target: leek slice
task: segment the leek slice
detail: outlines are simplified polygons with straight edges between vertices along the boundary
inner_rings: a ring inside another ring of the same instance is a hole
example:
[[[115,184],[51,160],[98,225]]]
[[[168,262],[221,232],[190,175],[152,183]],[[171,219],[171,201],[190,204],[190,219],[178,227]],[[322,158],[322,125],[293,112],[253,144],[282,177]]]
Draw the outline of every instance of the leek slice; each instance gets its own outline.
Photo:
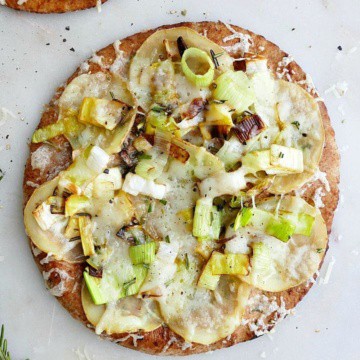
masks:
[[[187,27],[177,27],[173,28],[160,30],[155,32],[146,39],[136,53],[130,64],[129,83],[130,90],[136,97],[140,106],[148,113],[154,101],[152,94],[153,82],[153,78],[147,75],[153,64],[159,61],[159,59],[165,59],[168,57],[166,49],[164,45],[164,40],[175,44],[179,36],[183,38],[188,47],[193,47],[205,51],[208,55],[211,49],[216,53],[224,53],[218,58],[220,72],[229,69],[233,69],[233,59],[217,44],[193,30]],[[198,93],[197,89],[192,89],[190,84],[182,74],[176,74],[175,79],[177,91],[190,88],[192,93]],[[186,91],[184,97],[188,96]]]
[[[146,264],[150,264],[155,260],[156,244],[155,242],[150,242],[143,244],[129,247],[129,255],[133,265]]]
[[[273,144],[270,149],[270,163],[273,167],[282,169],[282,170],[293,173],[301,173],[304,171],[303,156],[303,152],[298,149],[284,146]],[[267,170],[267,173],[270,174],[272,173],[271,170]]]
[[[186,49],[182,56],[181,63],[182,69],[187,79],[192,82],[198,87],[208,87],[211,83],[214,77],[214,63],[206,52],[202,50],[195,48]]]
[[[103,127],[109,130],[113,130],[124,117],[128,109],[126,105],[120,101],[101,99],[91,97],[84,98],[79,111],[78,119],[81,123],[94,125],[96,126]]]
[[[141,287],[143,283],[146,278],[148,272],[148,268],[147,268],[142,264],[138,264],[133,267],[135,277],[126,284],[124,284],[124,287],[126,296],[130,296],[133,295],[138,294]]]
[[[78,217],[74,216],[73,216],[69,218],[68,223],[66,227],[65,232],[64,234],[66,238],[71,239],[80,236],[79,227]]]
[[[209,261],[210,262],[211,270],[213,275],[220,275],[224,274],[229,275],[247,275],[249,271],[250,261],[248,256],[244,254],[224,254],[214,251]]]
[[[251,84],[245,73],[241,71],[233,72],[235,71],[227,71],[218,77],[215,81],[216,87],[213,93],[213,96],[216,100],[223,101],[231,107],[231,109],[235,109],[237,113],[241,113],[248,109],[250,105],[254,104],[255,96]]]
[[[220,275],[214,275],[212,271],[212,264],[209,260],[204,267],[198,281],[197,286],[210,290],[215,290],[217,287],[220,279]]]
[[[294,233],[296,234],[300,234],[306,236],[311,236],[312,231],[315,219],[316,218],[312,216],[305,213],[294,214],[288,213],[282,213],[281,216],[282,218],[286,219],[295,225],[295,228]]]
[[[216,154],[216,155],[225,165],[225,170],[228,171],[234,168],[234,166],[242,160],[242,156],[243,146],[238,140],[236,137],[231,137],[229,141],[225,141],[223,145],[220,149]]]
[[[210,236],[211,226],[212,202],[212,198],[201,198],[197,200],[194,214],[193,229],[192,233],[196,237],[204,238]]]
[[[79,228],[81,239],[83,250],[85,256],[91,256],[95,254],[95,250],[94,245],[92,233],[92,224],[91,219],[87,216],[79,216],[78,219]]]
[[[211,125],[218,125],[231,126],[231,127],[234,125],[232,119],[231,113],[231,109],[227,104],[223,104],[211,103],[207,108],[207,110],[205,114],[206,120],[206,124]]]
[[[72,195],[66,199],[65,206],[65,216],[72,216],[78,213],[83,212],[84,212],[90,207],[91,203],[89,198],[83,195]]]
[[[163,199],[165,195],[166,191],[166,185],[158,184],[151,180],[147,180],[136,174],[128,173],[125,178],[123,185],[122,190],[136,197],[139,193],[158,199]]]
[[[282,241],[285,242],[289,241],[291,237],[294,233],[296,228],[296,226],[286,219],[280,218],[278,219],[274,218],[269,221],[269,222],[266,228],[266,233],[277,238]]]
[[[48,125],[35,131],[32,137],[32,143],[38,143],[46,141],[60,135],[74,136],[78,136],[83,129],[84,129],[84,125],[80,124],[77,120],[75,116],[68,116],[61,120],[58,120],[56,123]]]

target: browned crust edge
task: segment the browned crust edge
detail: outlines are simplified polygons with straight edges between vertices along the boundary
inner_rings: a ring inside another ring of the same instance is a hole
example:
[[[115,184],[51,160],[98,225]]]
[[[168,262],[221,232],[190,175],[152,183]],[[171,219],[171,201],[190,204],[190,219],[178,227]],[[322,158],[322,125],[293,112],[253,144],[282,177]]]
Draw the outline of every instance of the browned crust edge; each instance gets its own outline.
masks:
[[[18,4],[18,0],[6,0],[6,6],[16,10],[39,13],[61,13],[82,10],[94,7],[97,5],[97,0],[27,0],[24,4],[20,5]],[[102,3],[104,3],[108,0],[102,0]]]
[[[150,354],[173,355],[186,355],[210,351],[226,347],[255,338],[255,334],[245,325],[241,325],[227,340],[221,340],[209,346],[194,344],[189,348],[182,350],[185,341],[167,327],[163,326],[154,331],[147,333],[137,333],[144,338],[137,341],[137,347],[135,347],[132,337],[122,341],[128,334],[115,334],[105,337],[126,347],[142,351]],[[335,134],[330,122],[326,107],[323,102],[319,102],[320,109],[326,136],[326,141],[319,168],[327,174],[330,187],[330,191],[325,194],[322,199],[325,206],[320,209],[327,226],[328,234],[330,234],[334,213],[338,203],[339,193],[338,187],[340,158],[335,140]],[[47,283],[48,288],[56,286],[60,281],[60,277],[56,269],[66,271],[70,276],[66,281],[66,290],[63,296],[58,297],[59,302],[68,310],[73,317],[83,322],[86,326],[91,327],[85,316],[81,302],[81,287],[83,264],[70,264],[60,261],[53,261],[43,264],[39,263],[46,255],[42,253],[34,257],[40,271],[45,272],[53,271]],[[207,37],[223,46],[229,46],[237,40],[225,44],[222,39],[231,33],[226,26],[219,22],[201,22],[199,23],[182,23],[164,26],[127,37],[121,41],[121,49],[130,59],[146,38],[159,29],[187,26],[201,33],[206,32]],[[35,189],[27,184],[28,180],[40,184],[56,176],[61,169],[66,167],[71,158],[71,150],[65,138],[59,137],[54,140],[55,144],[61,149],[60,164],[55,155],[51,165],[58,164],[55,172],[53,167],[45,169],[44,173],[40,174],[38,170],[33,170],[31,166],[31,154],[40,146],[36,144],[30,144],[30,155],[26,165],[24,177],[24,202],[25,204]],[[288,55],[277,46],[263,37],[236,26],[232,26],[236,31],[248,34],[252,37],[253,43],[249,51],[267,56],[269,65],[275,73],[279,60]],[[308,292],[312,284],[304,284],[280,293],[262,293],[270,297],[276,296],[278,303],[282,297],[288,309],[294,308]],[[58,109],[56,103],[64,88],[61,86],[45,110],[42,117],[38,128],[57,121]],[[305,80],[306,74],[297,63],[291,62],[287,67],[291,74],[291,79],[295,82]],[[115,58],[115,52],[112,44],[96,53],[103,56],[103,64],[112,64]],[[303,197],[311,203],[315,190],[322,185],[319,180],[306,187]],[[91,63],[89,72],[95,73],[101,70],[97,64]],[[251,314],[247,310],[245,317],[255,319],[261,315]],[[79,73],[79,69],[69,78],[68,83]],[[255,289],[251,295],[262,292]]]

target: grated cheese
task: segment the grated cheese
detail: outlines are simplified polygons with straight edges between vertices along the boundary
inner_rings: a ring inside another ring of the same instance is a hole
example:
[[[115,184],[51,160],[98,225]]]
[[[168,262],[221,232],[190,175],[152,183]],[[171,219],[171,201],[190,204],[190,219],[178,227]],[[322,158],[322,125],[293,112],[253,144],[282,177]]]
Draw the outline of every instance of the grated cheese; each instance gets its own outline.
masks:
[[[227,28],[232,34],[223,38],[223,42],[228,42],[237,39],[239,40],[239,42],[234,44],[235,45],[227,46],[223,46],[223,47],[227,52],[231,53],[235,53],[239,51],[240,51],[243,56],[245,52],[246,53],[249,52],[250,46],[253,44],[252,39],[250,35],[238,32],[234,29],[228,24],[224,23],[224,24]]]

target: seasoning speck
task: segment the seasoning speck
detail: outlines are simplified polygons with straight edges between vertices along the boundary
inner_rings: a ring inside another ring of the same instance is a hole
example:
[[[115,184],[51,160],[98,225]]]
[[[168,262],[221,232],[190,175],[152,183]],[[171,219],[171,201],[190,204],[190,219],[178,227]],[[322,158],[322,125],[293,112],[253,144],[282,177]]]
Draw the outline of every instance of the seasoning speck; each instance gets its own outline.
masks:
[[[187,14],[187,10],[185,9],[181,11],[181,15],[184,16],[188,15]]]
[[[341,45],[340,45],[336,48],[340,51],[344,50],[343,49]]]
[[[65,29],[66,31],[70,31],[70,26],[66,26]]]
[[[71,49],[70,47],[70,51],[75,52],[75,49],[72,47]]]

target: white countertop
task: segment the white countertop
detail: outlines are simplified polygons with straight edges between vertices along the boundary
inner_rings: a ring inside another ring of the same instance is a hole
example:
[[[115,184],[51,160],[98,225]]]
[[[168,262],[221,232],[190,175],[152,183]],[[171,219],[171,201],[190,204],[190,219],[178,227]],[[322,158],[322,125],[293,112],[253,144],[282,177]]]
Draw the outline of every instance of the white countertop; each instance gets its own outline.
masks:
[[[345,360],[360,359],[359,341],[360,299],[360,240],[356,229],[359,223],[360,183],[359,155],[360,151],[360,119],[358,107],[360,103],[360,28],[359,24],[360,2],[356,0],[231,0],[225,1],[109,0],[98,14],[96,9],[60,15],[40,15],[17,12],[0,6],[0,106],[10,110],[16,116],[0,126],[0,168],[6,173],[0,184],[0,323],[6,323],[6,333],[13,359],[52,360],[92,359],[96,360],[129,359],[146,359],[150,357],[99,339],[90,331],[71,317],[45,289],[42,277],[34,264],[23,229],[22,216],[22,185],[23,169],[28,150],[27,141],[38,123],[43,105],[50,100],[56,87],[68,78],[79,64],[97,50],[120,38],[145,29],[179,21],[220,20],[234,23],[263,35],[294,56],[297,61],[312,77],[329,110],[342,158],[341,200],[335,218],[329,251],[320,275],[324,277],[332,257],[336,260],[328,285],[316,284],[297,308],[296,314],[285,319],[271,336],[266,335],[256,340],[206,355],[194,356],[193,359],[294,359],[340,359]],[[348,85],[348,92],[338,99],[333,92],[324,92],[333,85],[344,80]],[[187,10],[186,17],[179,12]],[[70,25],[70,32],[64,29]],[[340,44],[343,50],[336,50]]]

